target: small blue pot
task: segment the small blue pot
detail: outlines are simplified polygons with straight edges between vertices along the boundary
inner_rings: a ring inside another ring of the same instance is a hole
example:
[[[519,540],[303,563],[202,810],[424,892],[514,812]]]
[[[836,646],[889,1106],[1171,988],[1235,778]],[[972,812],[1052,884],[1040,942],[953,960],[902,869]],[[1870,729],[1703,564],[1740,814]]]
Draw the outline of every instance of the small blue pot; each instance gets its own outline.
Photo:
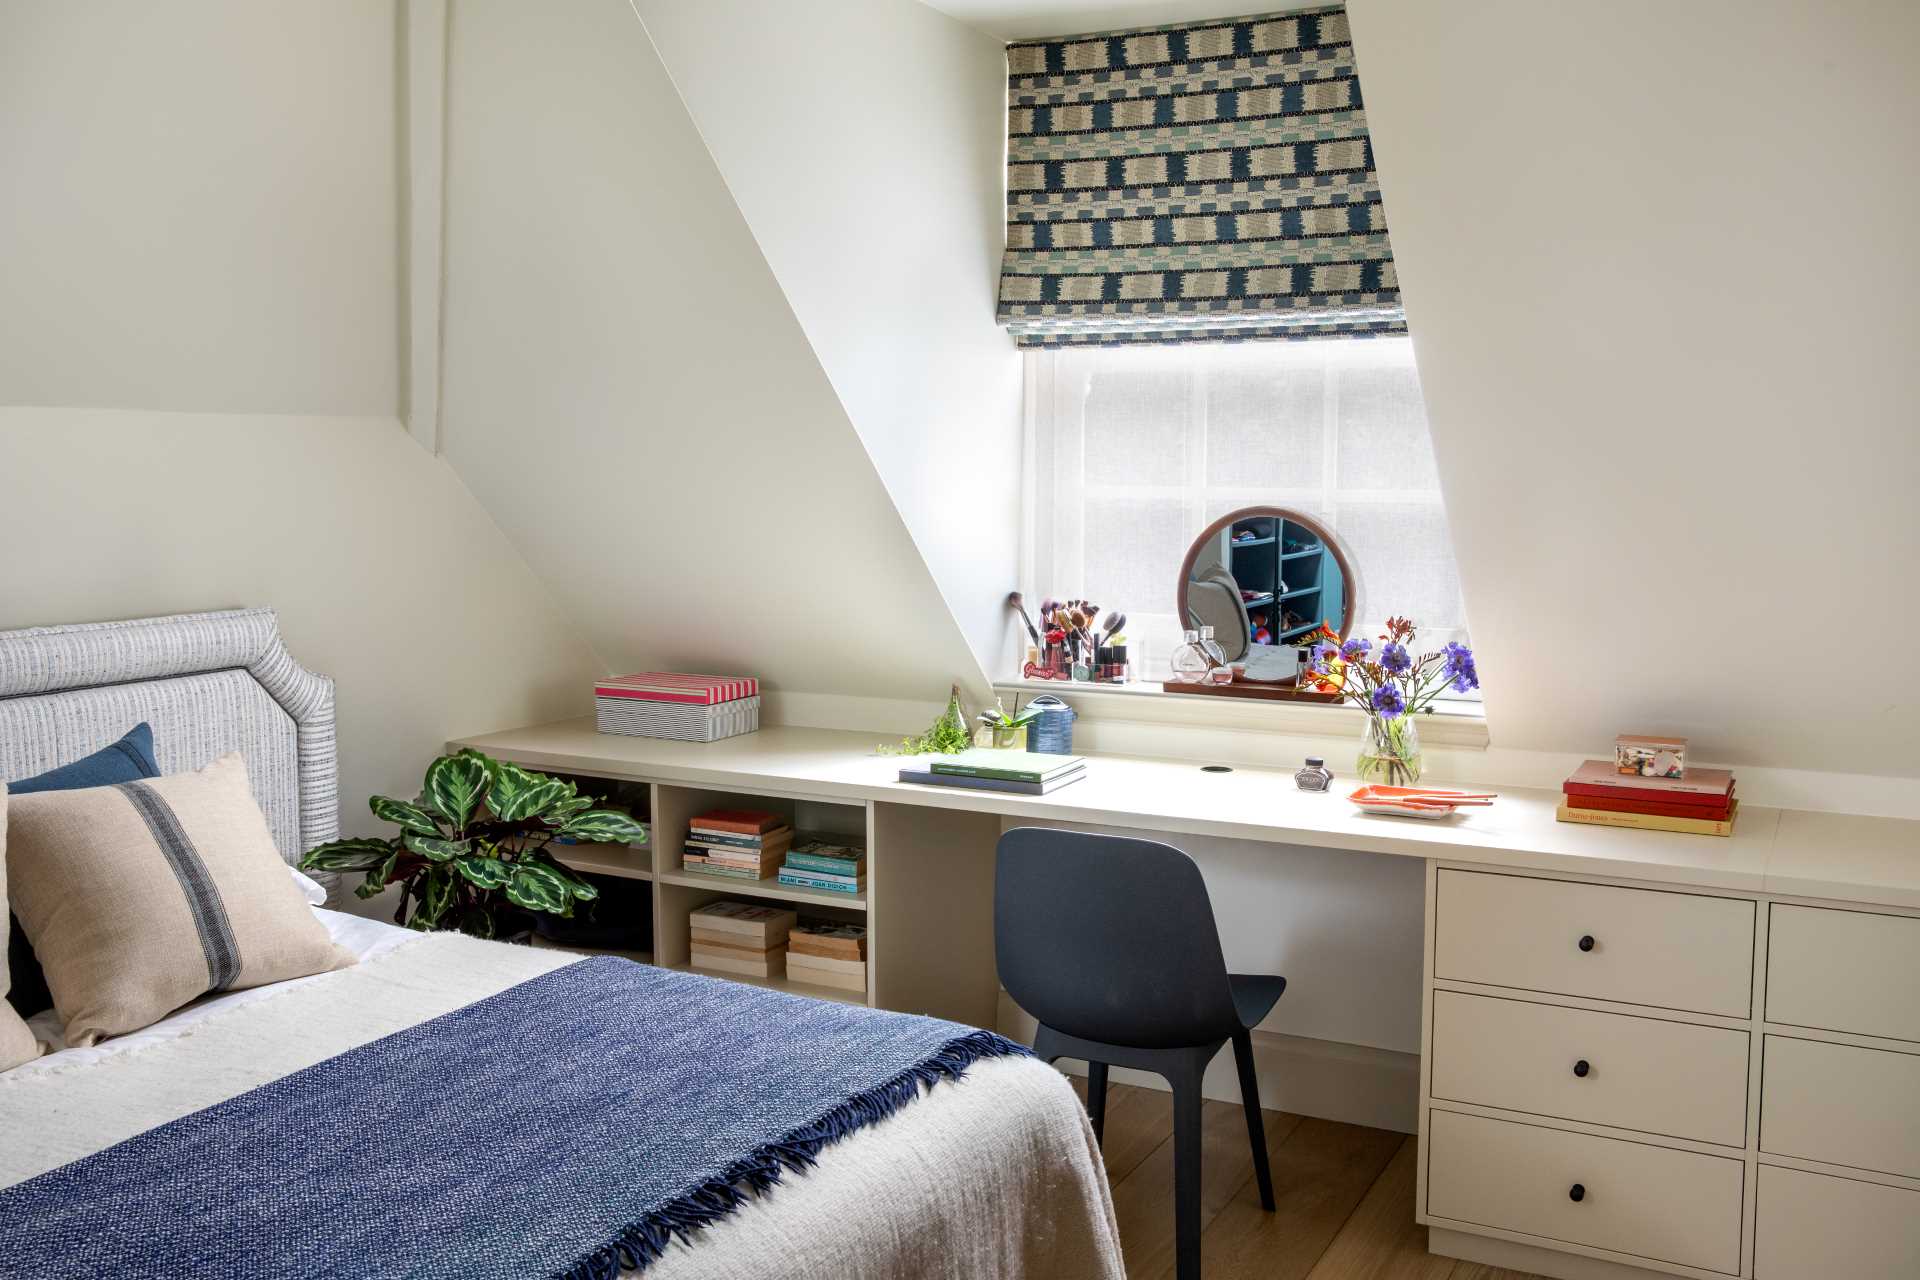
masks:
[[[1027,727],[1027,750],[1037,753],[1071,755],[1073,750],[1073,725],[1077,715],[1072,708],[1051,694],[1032,699],[1028,706],[1045,708]]]

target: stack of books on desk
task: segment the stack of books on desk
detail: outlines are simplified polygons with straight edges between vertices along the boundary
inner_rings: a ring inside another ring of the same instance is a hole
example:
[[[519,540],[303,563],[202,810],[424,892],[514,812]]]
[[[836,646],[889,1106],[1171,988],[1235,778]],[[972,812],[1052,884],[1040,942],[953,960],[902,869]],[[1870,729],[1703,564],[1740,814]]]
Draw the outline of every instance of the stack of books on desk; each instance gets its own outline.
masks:
[[[807,837],[794,844],[787,852],[777,880],[781,885],[854,895],[864,891],[866,884],[866,852],[853,842],[839,837]]]
[[[715,810],[692,819],[683,855],[682,869],[700,874],[758,881],[776,874],[793,840],[793,830],[778,815],[756,810]]]
[[[1563,784],[1564,798],[1556,813],[1559,821],[1724,837],[1731,836],[1738,809],[1731,772],[1689,766],[1683,777],[1671,778],[1621,774],[1614,761],[1589,760],[1581,765]]]
[[[787,958],[787,976],[794,981],[864,993],[867,987],[866,958],[867,931],[865,925],[806,919],[792,929],[788,937]]]
[[[603,733],[709,742],[758,730],[760,705],[757,680],[750,677],[723,677],[663,672],[648,672],[606,679],[595,684],[596,728]]]
[[[899,777],[901,782],[1037,795],[1042,795],[1081,779],[1085,774],[1085,761],[1082,757],[1013,750],[978,748],[951,755],[930,757],[926,768],[902,768]]]
[[[691,939],[690,959],[693,966],[721,973],[767,978],[785,977],[789,936],[798,919],[794,911],[730,900],[707,904],[689,913]]]

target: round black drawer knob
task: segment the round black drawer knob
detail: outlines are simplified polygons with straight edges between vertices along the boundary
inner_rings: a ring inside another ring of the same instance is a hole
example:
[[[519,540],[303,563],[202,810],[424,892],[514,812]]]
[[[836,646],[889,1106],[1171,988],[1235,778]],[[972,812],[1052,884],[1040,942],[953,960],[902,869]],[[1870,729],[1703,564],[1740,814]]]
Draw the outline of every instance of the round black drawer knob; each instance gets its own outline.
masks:
[[[1585,1197],[1586,1191],[1583,1185],[1576,1183],[1570,1188],[1569,1195],[1570,1200],[1577,1203],[1583,1201]]]
[[[1576,1061],[1573,1067],[1573,1072],[1577,1077],[1584,1078],[1588,1075],[1591,1069],[1588,1061],[1583,1059]]]
[[[1583,935],[1578,941],[1578,946],[1581,951],[1585,952],[1589,952],[1593,950],[1595,946],[1595,938],[1591,935]]]

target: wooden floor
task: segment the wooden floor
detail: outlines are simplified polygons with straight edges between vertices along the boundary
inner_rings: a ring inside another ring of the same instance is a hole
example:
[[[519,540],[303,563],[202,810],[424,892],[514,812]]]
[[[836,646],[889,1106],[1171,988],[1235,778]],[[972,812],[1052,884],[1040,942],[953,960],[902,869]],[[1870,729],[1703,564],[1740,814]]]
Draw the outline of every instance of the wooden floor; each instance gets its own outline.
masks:
[[[1273,1214],[1260,1208],[1243,1114],[1238,1104],[1206,1101],[1203,1116],[1203,1269],[1206,1280],[1533,1280],[1523,1273],[1430,1255],[1426,1249],[1426,1229],[1413,1222],[1417,1144],[1411,1136],[1270,1111],[1264,1117],[1276,1204]],[[1164,1092],[1115,1084],[1109,1087],[1103,1146],[1130,1280],[1172,1280],[1174,1269],[1172,1096]],[[1075,1078],[1075,1088],[1084,1096],[1084,1080]]]

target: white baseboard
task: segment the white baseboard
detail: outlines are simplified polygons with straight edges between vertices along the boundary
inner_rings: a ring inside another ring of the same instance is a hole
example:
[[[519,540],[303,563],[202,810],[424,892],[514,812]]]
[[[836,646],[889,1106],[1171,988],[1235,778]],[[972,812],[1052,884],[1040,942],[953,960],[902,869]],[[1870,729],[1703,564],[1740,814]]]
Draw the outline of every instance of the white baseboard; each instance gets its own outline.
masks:
[[[1370,1047],[1255,1030],[1252,1035],[1262,1106],[1269,1109],[1410,1134],[1418,1130],[1419,1056]],[[1207,1098],[1236,1103],[1242,1100],[1231,1050],[1223,1050],[1210,1065],[1202,1084]],[[1004,1035],[1030,1045],[1037,1023],[1002,990],[997,1029]],[[1167,1091],[1168,1085],[1159,1075],[1118,1067],[1110,1075],[1112,1081]],[[1084,1063],[1063,1060],[1062,1070],[1084,1076]]]
[[[1429,1226],[1429,1252],[1505,1270],[1554,1277],[1558,1280],[1671,1280],[1671,1274],[1584,1255],[1434,1226]]]

